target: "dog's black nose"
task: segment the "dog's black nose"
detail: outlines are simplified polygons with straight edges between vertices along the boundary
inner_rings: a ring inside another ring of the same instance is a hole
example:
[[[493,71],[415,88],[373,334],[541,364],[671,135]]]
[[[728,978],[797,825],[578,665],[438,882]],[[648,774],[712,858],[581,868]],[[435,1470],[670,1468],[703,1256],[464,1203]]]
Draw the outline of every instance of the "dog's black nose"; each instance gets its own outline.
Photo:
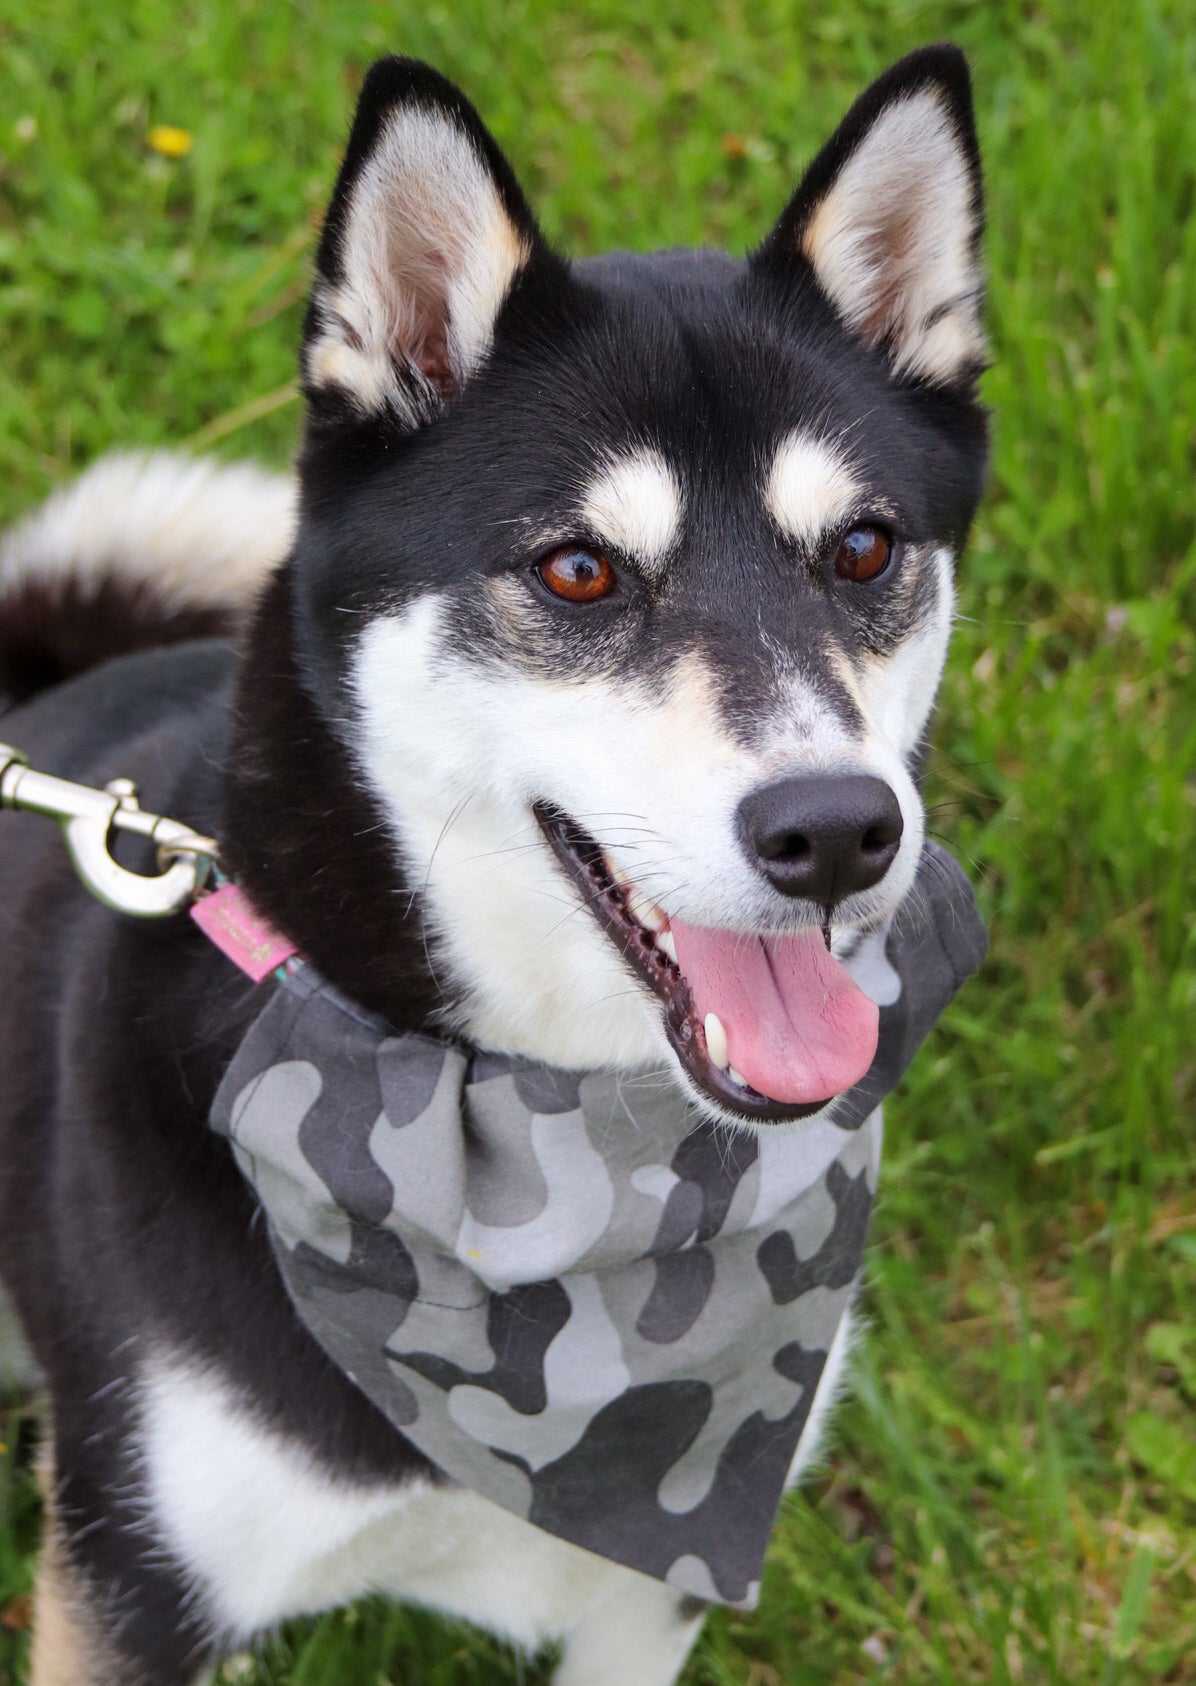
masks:
[[[904,824],[896,794],[879,778],[862,775],[810,775],[782,779],[754,790],[741,803],[737,814],[741,838],[751,861],[777,889],[787,896],[808,898],[826,909],[880,881],[896,855]]]

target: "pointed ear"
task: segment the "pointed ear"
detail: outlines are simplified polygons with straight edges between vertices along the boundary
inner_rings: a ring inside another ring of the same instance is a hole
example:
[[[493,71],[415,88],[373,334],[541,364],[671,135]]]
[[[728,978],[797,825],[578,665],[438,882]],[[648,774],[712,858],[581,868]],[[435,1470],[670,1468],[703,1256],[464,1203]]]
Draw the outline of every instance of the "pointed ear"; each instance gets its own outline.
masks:
[[[338,412],[347,399],[359,413],[387,415],[409,430],[428,420],[467,382],[490,348],[496,318],[516,279],[545,246],[512,172],[475,110],[453,85],[418,61],[389,58],[374,64],[364,81],[345,157],[330,205],[317,255],[317,277],[306,319],[302,362],[305,391],[314,408]]]
[[[982,185],[967,63],[954,45],[936,45],[915,52],[892,67],[861,96],[816,160],[755,261],[765,267],[805,262],[843,322],[866,342],[882,350],[895,375],[935,385],[968,386],[984,366],[986,351],[981,320],[983,281],[977,250],[983,225]]]

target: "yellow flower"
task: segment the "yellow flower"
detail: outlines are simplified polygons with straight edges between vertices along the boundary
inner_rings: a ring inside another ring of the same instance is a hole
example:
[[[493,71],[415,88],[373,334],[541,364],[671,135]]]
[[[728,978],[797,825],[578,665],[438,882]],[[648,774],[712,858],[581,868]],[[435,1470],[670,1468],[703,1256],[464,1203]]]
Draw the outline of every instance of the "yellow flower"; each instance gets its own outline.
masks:
[[[166,125],[159,125],[150,129],[147,136],[148,143],[152,149],[167,157],[177,159],[186,156],[192,148],[193,136],[184,129]]]

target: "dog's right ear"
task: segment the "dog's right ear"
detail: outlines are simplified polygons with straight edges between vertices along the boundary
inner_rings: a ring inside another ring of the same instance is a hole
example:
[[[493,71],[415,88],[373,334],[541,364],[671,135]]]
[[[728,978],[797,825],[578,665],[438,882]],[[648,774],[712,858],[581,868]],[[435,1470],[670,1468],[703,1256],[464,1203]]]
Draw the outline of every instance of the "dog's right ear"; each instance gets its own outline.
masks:
[[[317,277],[305,324],[302,364],[304,389],[315,411],[339,412],[347,403],[358,416],[384,418],[410,431],[431,419],[468,380],[489,351],[496,319],[515,282],[537,256],[550,257],[509,165],[471,105],[453,85],[428,67],[411,59],[389,58],[375,63],[366,77],[317,254]]]

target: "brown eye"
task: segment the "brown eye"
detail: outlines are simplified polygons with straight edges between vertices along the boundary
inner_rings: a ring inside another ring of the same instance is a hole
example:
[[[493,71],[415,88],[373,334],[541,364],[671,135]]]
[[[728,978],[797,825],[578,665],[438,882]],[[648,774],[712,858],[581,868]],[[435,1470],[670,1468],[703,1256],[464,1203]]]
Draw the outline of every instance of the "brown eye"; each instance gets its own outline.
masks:
[[[834,561],[835,572],[838,577],[856,583],[867,582],[879,576],[888,564],[892,551],[892,542],[886,534],[876,527],[862,526],[848,532],[840,543]]]
[[[544,584],[554,595],[574,603],[589,603],[611,595],[617,588],[617,579],[611,564],[601,552],[579,547],[563,547],[553,552],[538,565],[536,571]]]

